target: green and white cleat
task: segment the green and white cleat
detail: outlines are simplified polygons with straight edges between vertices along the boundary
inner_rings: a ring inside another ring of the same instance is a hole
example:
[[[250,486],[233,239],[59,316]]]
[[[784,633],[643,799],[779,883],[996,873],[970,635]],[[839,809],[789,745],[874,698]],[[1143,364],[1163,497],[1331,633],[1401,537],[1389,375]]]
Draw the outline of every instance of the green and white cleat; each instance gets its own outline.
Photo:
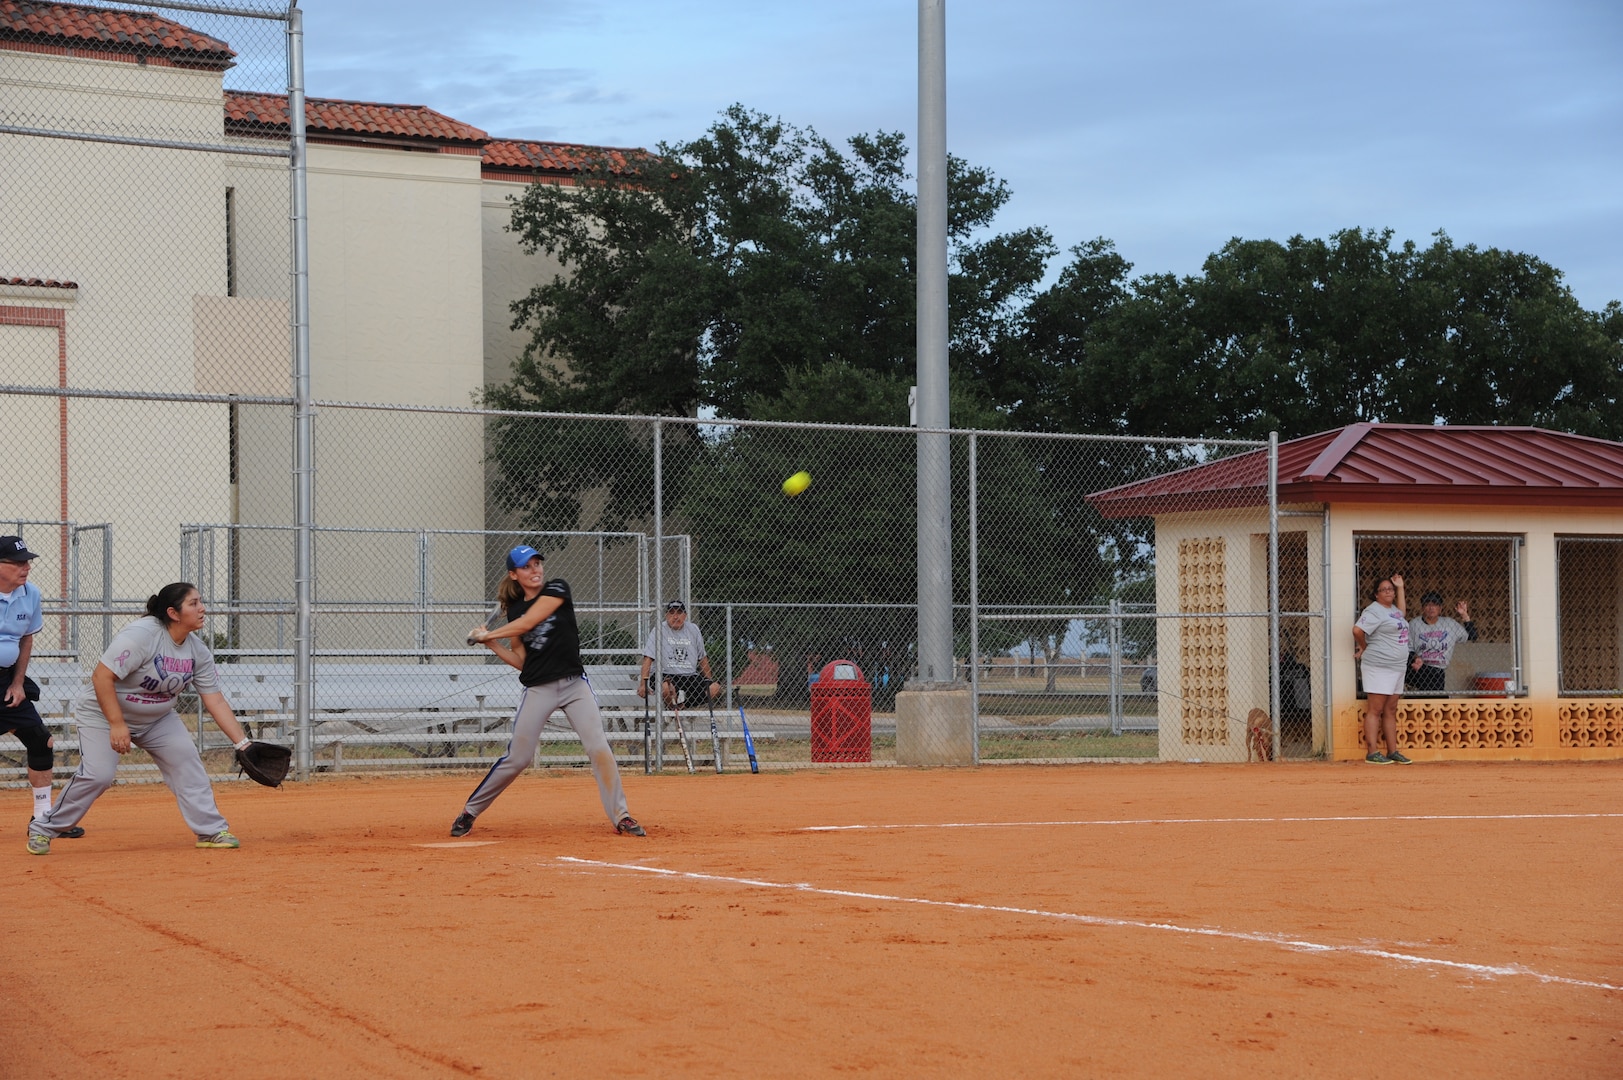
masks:
[[[27,840],[27,849],[30,854],[37,855],[48,855],[50,851],[51,841],[50,837],[29,832]]]
[[[198,836],[196,847],[201,848],[236,849],[240,847],[240,841],[235,835],[228,831],[221,831],[208,836]]]

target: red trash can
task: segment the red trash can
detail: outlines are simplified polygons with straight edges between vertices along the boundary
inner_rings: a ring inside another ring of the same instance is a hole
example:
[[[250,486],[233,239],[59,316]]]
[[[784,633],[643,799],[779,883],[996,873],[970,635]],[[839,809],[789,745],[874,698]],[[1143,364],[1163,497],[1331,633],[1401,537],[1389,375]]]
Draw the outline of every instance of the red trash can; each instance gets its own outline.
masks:
[[[835,660],[825,665],[810,688],[811,706],[811,758],[813,762],[871,762],[871,745],[872,689],[856,664],[846,660]]]

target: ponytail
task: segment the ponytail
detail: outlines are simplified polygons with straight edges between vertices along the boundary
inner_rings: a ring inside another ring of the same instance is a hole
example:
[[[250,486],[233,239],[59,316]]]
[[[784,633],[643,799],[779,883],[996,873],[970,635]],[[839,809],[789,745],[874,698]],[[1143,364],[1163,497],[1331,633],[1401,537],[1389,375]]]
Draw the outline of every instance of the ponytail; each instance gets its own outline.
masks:
[[[512,576],[505,576],[499,584],[497,598],[498,602],[505,608],[509,608],[512,604],[524,598],[524,589]]]
[[[169,609],[179,609],[190,594],[196,591],[196,586],[188,582],[175,582],[165,586],[157,593],[148,597],[145,609],[147,615],[157,619],[167,627],[172,621],[169,615]]]

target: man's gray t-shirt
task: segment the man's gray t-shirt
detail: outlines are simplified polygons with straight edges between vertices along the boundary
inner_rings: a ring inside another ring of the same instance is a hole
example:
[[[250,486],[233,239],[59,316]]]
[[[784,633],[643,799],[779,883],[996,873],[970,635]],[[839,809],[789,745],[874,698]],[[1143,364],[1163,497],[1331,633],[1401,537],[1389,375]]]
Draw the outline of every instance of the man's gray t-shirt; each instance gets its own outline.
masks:
[[[663,644],[663,656],[660,658],[662,675],[690,675],[698,673],[698,663],[705,655],[702,632],[694,621],[688,619],[681,629],[672,629],[668,623],[662,621],[655,626],[646,639],[643,651],[645,657],[653,659],[657,656],[656,650]]]
[[[114,687],[127,724],[144,725],[159,719],[172,710],[174,698],[181,693],[218,693],[221,689],[212,655],[195,633],[189,635],[177,646],[164,624],[149,615],[129,624],[115,635],[99,660],[116,675]],[[96,700],[93,685],[87,681],[76,702],[75,720],[95,726],[109,726]]]
[[[1409,652],[1409,625],[1399,608],[1370,603],[1363,611],[1356,624],[1366,634],[1366,647],[1361,661],[1373,667],[1402,669],[1407,665]]]
[[[1412,648],[1427,666],[1445,668],[1449,666],[1455,646],[1469,639],[1469,633],[1461,623],[1446,616],[1440,616],[1435,624],[1427,624],[1422,616],[1414,619],[1409,624]]]

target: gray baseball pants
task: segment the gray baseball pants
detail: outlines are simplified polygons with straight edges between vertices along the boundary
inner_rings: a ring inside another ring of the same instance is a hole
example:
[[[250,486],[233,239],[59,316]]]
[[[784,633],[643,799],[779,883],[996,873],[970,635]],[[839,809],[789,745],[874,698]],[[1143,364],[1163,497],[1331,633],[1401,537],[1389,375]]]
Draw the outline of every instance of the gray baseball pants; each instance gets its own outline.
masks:
[[[218,810],[210,781],[193,738],[176,712],[172,711],[147,725],[129,724],[132,744],[149,753],[175,798],[187,827],[198,836],[209,836],[228,829],[228,823]],[[30,833],[54,837],[79,822],[102,793],[112,786],[121,755],[112,749],[109,727],[80,721],[77,725],[82,760],[49,815],[30,824]]]
[[[525,688],[513,724],[514,731],[506,753],[496,762],[465,803],[465,812],[477,818],[524,771],[533,763],[544,724],[554,711],[561,709],[579,737],[588,756],[604,809],[611,822],[616,824],[629,813],[613,752],[607,740],[597,702],[588,682],[584,677],[575,677]]]

